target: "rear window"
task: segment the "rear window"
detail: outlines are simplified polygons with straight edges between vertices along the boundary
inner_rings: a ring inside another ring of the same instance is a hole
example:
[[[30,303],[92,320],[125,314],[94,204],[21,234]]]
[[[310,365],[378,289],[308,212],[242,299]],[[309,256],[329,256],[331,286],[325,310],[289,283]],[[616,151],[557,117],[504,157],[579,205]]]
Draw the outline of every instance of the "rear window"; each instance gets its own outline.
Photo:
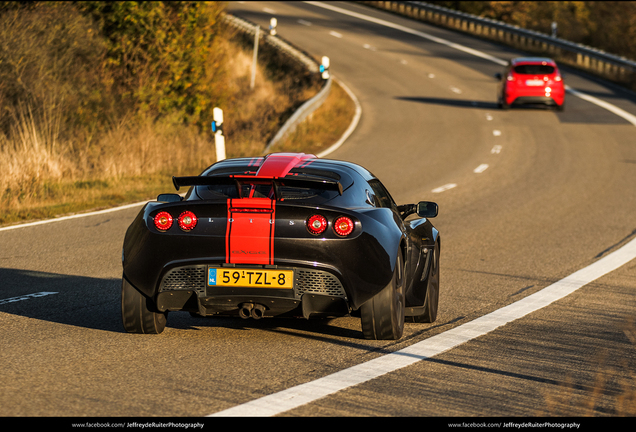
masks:
[[[514,67],[514,72],[518,74],[529,75],[546,75],[553,74],[555,70],[554,66],[535,64],[526,64],[524,65],[519,65]]]
[[[338,191],[319,188],[290,186],[285,186],[283,180],[277,190],[279,200],[284,201],[300,201],[312,204],[323,204],[340,195]],[[270,181],[248,181],[240,180],[241,197],[268,198],[275,199],[274,189]],[[234,199],[239,198],[237,187],[233,185],[213,185],[209,186],[197,186],[197,194],[203,199],[209,200],[230,198]]]

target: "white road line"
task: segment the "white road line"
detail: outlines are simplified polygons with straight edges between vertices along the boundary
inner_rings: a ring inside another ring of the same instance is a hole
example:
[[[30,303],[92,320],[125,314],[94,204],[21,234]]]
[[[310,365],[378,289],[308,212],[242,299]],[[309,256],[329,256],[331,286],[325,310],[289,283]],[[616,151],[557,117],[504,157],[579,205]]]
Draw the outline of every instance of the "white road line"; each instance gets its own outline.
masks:
[[[44,220],[21,224],[4,227],[0,227],[0,231],[6,231],[21,228],[34,226],[46,224],[54,222],[80,218],[109,213],[127,209],[139,206],[145,204],[150,201],[143,201],[135,203],[107,209],[91,212],[71,215],[57,218]]]
[[[462,90],[458,88],[452,86],[451,85],[450,90],[453,92],[457,94],[462,94]]]
[[[87,217],[97,215],[123,210],[144,205],[150,201],[143,201],[135,203],[102,210],[72,215],[50,219],[8,226],[6,227],[0,227],[0,232],[40,225],[61,221]],[[341,81],[332,75],[333,79],[341,86],[353,101],[355,106],[355,113],[351,123],[338,141],[328,148],[316,155],[319,159],[328,155],[343,145],[346,140],[351,135],[358,125],[362,112],[361,105],[355,94]]]
[[[566,85],[565,87],[568,92],[582,99],[597,105],[623,118],[632,124],[636,126],[636,116],[633,115],[607,102],[601,100],[597,98],[586,94],[576,90]]]
[[[435,74],[431,73],[430,72],[427,76],[432,79],[435,78]]]
[[[342,38],[343,36],[343,35],[335,31],[330,31],[329,34],[337,38]]]
[[[272,416],[298,407],[345,389],[437,355],[490,332],[506,324],[523,317],[569,295],[580,288],[622,266],[636,257],[636,240],[632,240],[624,246],[594,263],[551,285],[519,301],[450,330],[427,339],[398,351],[304,384],[213,414],[211,416]],[[404,31],[434,40],[440,39],[395,24],[318,2],[305,2],[314,5]],[[500,64],[506,62],[442,40],[438,40],[446,45],[486,58]]]
[[[486,119],[487,121],[491,121],[493,120],[493,116],[489,114],[486,114]]]
[[[557,282],[523,299],[467,323],[397,351],[304,384],[299,385],[210,415],[211,416],[233,416],[242,417],[273,416],[309,403],[343,390],[438,355],[467,342],[491,332],[502,326],[521,318],[571,294],[580,288],[613,271],[632,260],[636,255],[636,238],[609,255]]]
[[[474,173],[482,173],[486,170],[488,169],[489,165],[487,164],[481,164],[476,168],[474,169]]]
[[[454,188],[458,185],[454,183],[450,183],[434,189],[433,188],[432,193],[440,193]]]
[[[302,19],[298,19],[300,20],[297,20],[297,24],[298,23],[305,26],[312,26],[312,23],[308,21]]]
[[[276,12],[276,11],[270,8],[266,7],[264,9],[263,7],[263,12],[271,14],[275,14]]]
[[[502,146],[500,145],[495,145],[491,150],[491,154],[499,154],[501,152],[502,148]]]
[[[501,136],[501,134],[502,134],[500,130],[493,130],[493,135],[496,136]]]
[[[305,1],[305,3],[357,18],[380,25],[398,30],[435,42],[484,59],[505,67],[509,63],[504,60],[471,48],[442,39],[423,32],[412,29],[401,25],[337,7],[330,4],[312,1]],[[636,116],[629,113],[611,104],[577,90],[573,89],[566,85],[566,91],[582,99],[597,105],[621,117],[636,126]]]
[[[506,66],[508,62],[468,47],[463,46],[438,37],[400,25],[391,22],[354,12],[324,3],[312,1],[306,1],[305,3],[357,18],[395,29],[427,39],[437,43],[445,45],[458,50],[466,52],[475,56],[483,58],[499,64],[503,66]]]
[[[58,292],[39,292],[37,293],[29,294],[21,296],[4,299],[0,299],[0,305],[2,305],[31,299],[36,298],[42,297],[50,295],[58,294]]]

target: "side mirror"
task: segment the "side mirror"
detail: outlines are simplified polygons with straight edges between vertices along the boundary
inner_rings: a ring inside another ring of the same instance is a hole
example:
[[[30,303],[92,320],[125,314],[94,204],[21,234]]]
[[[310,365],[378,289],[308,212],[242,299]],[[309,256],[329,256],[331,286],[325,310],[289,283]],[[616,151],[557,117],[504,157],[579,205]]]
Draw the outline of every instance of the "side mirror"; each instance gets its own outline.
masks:
[[[179,194],[169,193],[164,193],[166,194],[162,194],[158,195],[157,200],[159,202],[171,203],[172,202],[179,202],[183,199]]]
[[[498,80],[501,80],[502,79],[502,75],[501,73],[497,73],[493,76]]]
[[[417,204],[416,211],[417,215],[421,217],[428,218],[435,218],[438,214],[438,207],[437,203],[425,201],[422,201]]]

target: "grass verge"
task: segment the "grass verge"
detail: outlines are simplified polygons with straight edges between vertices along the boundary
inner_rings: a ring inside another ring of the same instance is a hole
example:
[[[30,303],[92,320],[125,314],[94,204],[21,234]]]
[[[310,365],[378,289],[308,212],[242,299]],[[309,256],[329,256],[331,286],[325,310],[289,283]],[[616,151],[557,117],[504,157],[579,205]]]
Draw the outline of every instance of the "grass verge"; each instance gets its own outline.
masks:
[[[64,180],[45,182],[35,186],[32,199],[24,201],[18,199],[1,203],[0,226],[51,218],[77,213],[102,209],[124,204],[155,199],[159,193],[174,191],[171,179],[172,175],[197,175],[209,165],[214,153],[213,143],[209,143],[209,147],[200,158],[200,165],[193,167],[191,163],[176,172],[162,171],[146,175],[124,175],[92,180]],[[270,151],[287,151],[311,153],[316,154],[330,146],[341,137],[351,122],[355,113],[354,103],[342,88],[334,82],[330,94],[322,106],[297,127],[296,131]],[[227,146],[232,147],[232,140],[228,136]]]

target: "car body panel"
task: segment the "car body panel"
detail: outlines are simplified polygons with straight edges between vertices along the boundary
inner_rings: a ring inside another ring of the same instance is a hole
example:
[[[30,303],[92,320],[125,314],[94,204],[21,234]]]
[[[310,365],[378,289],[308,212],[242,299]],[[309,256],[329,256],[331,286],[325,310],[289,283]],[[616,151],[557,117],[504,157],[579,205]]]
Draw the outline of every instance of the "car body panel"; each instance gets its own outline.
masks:
[[[439,234],[428,219],[412,214],[406,218],[376,177],[360,166],[347,162],[316,158],[310,155],[282,153],[266,157],[229,159],[212,165],[199,176],[173,179],[176,187],[192,184],[184,198],[168,196],[168,202],[152,201],[143,207],[126,232],[122,254],[124,278],[160,312],[182,310],[201,315],[241,315],[243,304],[259,304],[261,316],[314,316],[355,314],[363,304],[382,290],[392,279],[398,254],[403,254],[407,284],[407,306],[422,306],[426,293],[430,251],[439,243]],[[307,220],[316,213],[328,221],[327,229],[318,236],[308,231]],[[342,215],[353,222],[353,231],[344,238],[333,229],[334,221]],[[196,225],[189,231],[182,230],[177,222],[185,211],[196,216]],[[159,213],[170,215],[174,221],[170,229],[159,229],[154,222]],[[211,278],[220,274],[238,286],[218,286]],[[277,286],[276,276],[288,280],[293,274],[294,282],[291,287]],[[412,209],[414,204],[402,208]]]
[[[565,90],[562,75],[553,59],[541,57],[519,57],[511,60],[505,69],[503,74],[497,74],[499,81],[497,93],[499,107],[507,107],[515,105],[540,104],[562,108],[565,101]]]

